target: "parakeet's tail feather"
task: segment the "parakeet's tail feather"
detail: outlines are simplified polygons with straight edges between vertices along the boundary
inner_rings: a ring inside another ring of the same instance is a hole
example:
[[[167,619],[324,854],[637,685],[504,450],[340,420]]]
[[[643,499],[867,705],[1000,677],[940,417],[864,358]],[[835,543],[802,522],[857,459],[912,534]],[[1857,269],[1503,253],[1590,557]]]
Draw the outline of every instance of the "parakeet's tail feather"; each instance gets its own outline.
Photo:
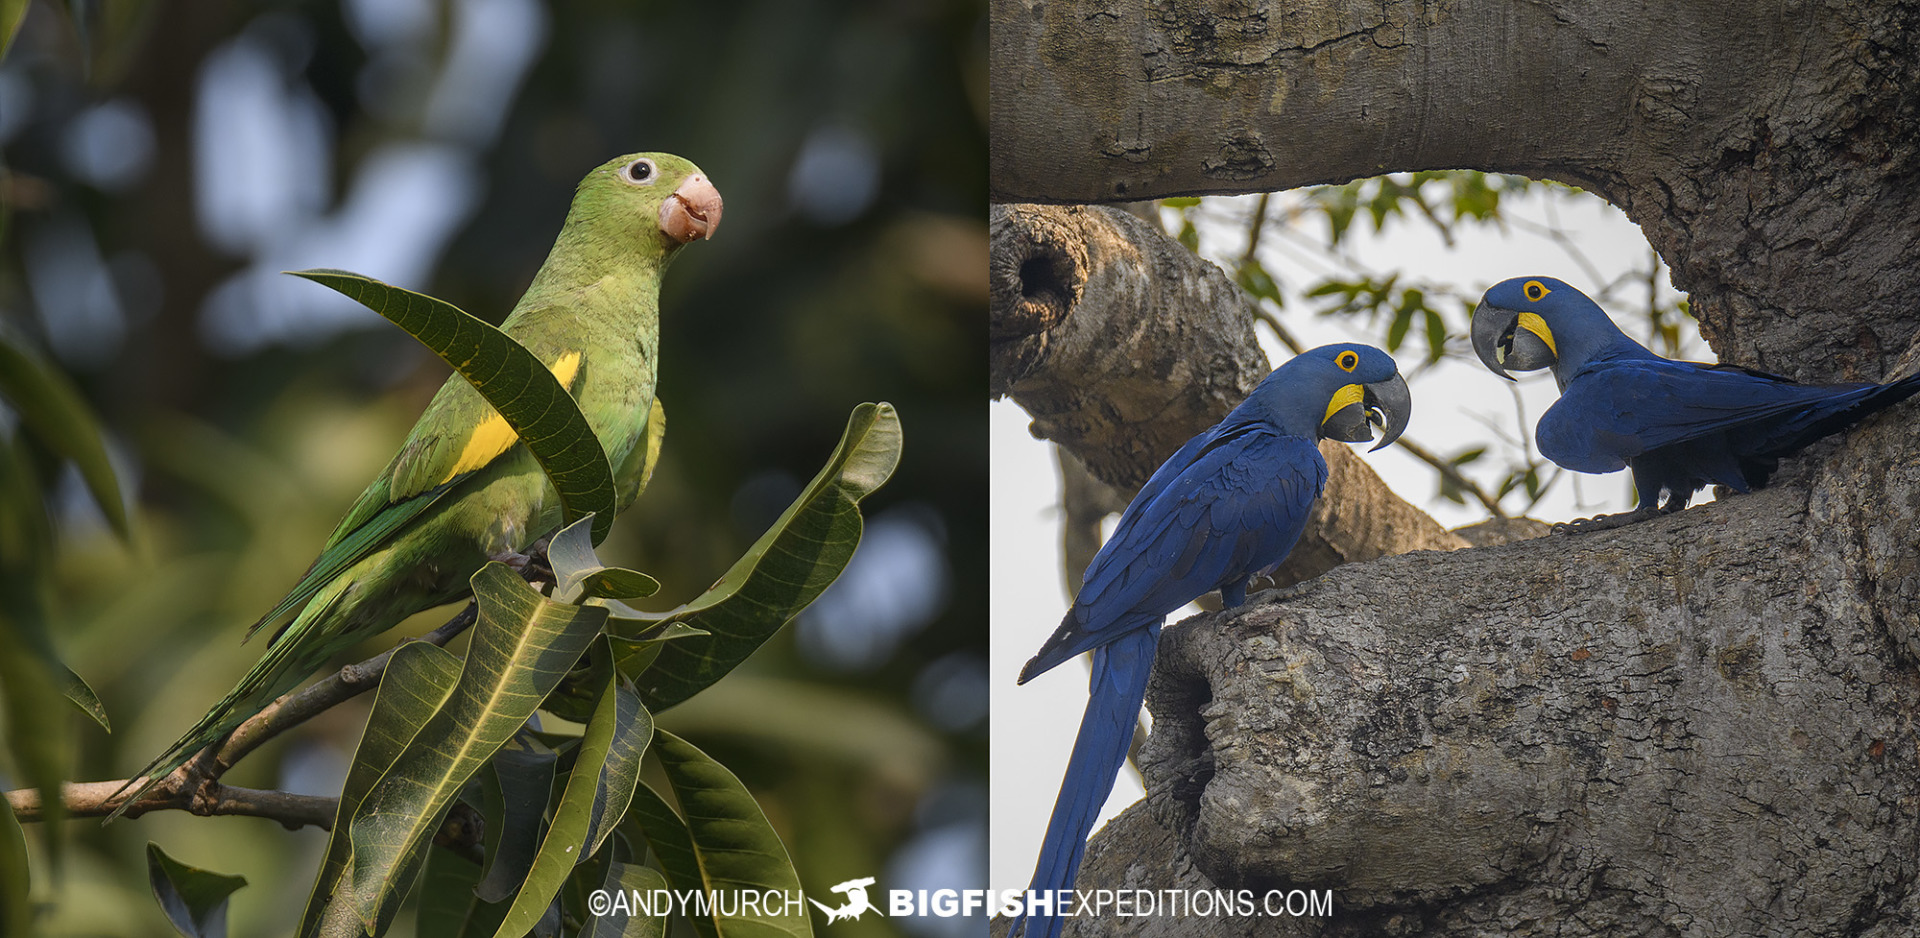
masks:
[[[1088,836],[1126,758],[1138,719],[1157,644],[1159,628],[1157,621],[1149,626],[1126,629],[1117,639],[1095,651],[1089,700],[1049,824],[1029,890],[1046,893],[1073,888]],[[1036,930],[1026,930],[1026,938],[1057,938],[1064,923],[1058,915],[1034,915]],[[1008,935],[1018,935],[1024,927],[1026,916],[1016,920]]]
[[[318,556],[286,596],[248,629],[244,640],[248,640],[263,627],[307,603],[329,583],[385,543],[389,537],[436,502],[449,490],[457,478],[414,497],[386,507],[350,531],[336,532],[334,541]],[[276,642],[285,629],[275,635]]]
[[[174,743],[109,797],[115,797],[131,788],[133,792],[105,819],[107,823],[119,817],[151,788],[209,746],[216,743],[283,694],[299,685],[321,661],[301,661],[302,643],[278,634],[263,656],[240,682]],[[329,614],[344,594],[344,589],[336,586],[331,594],[304,610],[289,626],[310,623]]]

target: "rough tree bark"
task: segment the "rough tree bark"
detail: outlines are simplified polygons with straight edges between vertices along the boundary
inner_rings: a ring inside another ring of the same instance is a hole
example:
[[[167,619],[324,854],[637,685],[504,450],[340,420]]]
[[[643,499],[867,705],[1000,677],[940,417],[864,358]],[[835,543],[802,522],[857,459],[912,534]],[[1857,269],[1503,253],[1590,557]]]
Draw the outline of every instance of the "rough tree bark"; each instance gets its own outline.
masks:
[[[1142,754],[1149,796],[1095,837],[1083,887],[1333,888],[1333,919],[1136,917],[1074,920],[1069,935],[1912,934],[1920,920],[1920,504],[1920,405],[1908,403],[1790,461],[1773,488],[1616,531],[1351,564],[1232,612],[1168,628],[1149,700],[1157,729]],[[1721,359],[1810,379],[1886,379],[1920,364],[1920,2],[1816,2],[1770,7],[1675,0],[1647,5],[1219,0],[993,0],[993,191],[1000,200],[1067,202],[1272,190],[1401,170],[1472,168],[1569,181],[1625,208],[1661,253]],[[1161,361],[1160,348],[1106,350]]]
[[[993,394],[1010,396],[1034,418],[1032,433],[1066,447],[1090,475],[1131,497],[1165,458],[1244,399],[1271,369],[1254,338],[1247,299],[1224,273],[1138,218],[1111,207],[996,206],[991,210],[990,325]],[[1274,579],[1283,584],[1305,580],[1341,563],[1419,550],[1452,550],[1468,544],[1393,493],[1346,444],[1326,443],[1321,449],[1329,464],[1328,494],[1317,503],[1299,543]]]

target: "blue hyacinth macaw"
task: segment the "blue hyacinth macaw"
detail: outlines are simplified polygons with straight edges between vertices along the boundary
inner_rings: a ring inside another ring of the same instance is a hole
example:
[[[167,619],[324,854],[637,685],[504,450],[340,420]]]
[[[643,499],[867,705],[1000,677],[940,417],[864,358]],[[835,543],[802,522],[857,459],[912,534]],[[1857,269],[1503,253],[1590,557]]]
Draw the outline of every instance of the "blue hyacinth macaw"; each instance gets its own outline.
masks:
[[[1250,577],[1276,569],[1292,549],[1329,472],[1315,444],[1318,438],[1364,443],[1377,425],[1383,430],[1377,449],[1393,442],[1406,427],[1410,395],[1390,355],[1367,345],[1343,344],[1308,350],[1275,370],[1222,421],[1187,442],[1157,470],[1124,511],[1115,530],[1088,567],[1072,609],[1018,678],[1022,684],[1082,652],[1094,651],[1089,700],[1029,889],[1036,892],[1071,890],[1097,813],[1106,800],[1130,746],[1164,616],[1210,591],[1219,590],[1227,607],[1242,605]],[[1058,916],[1035,915],[1028,938],[1056,938],[1063,924]],[[1010,934],[1024,930],[1024,915]]]
[[[1535,434],[1540,453],[1560,466],[1580,472],[1605,473],[1631,467],[1639,504],[1634,511],[1581,520],[1556,528],[1581,531],[1612,528],[1685,507],[1695,492],[1712,483],[1742,493],[1764,487],[1782,457],[1920,391],[1920,374],[1886,384],[1809,385],[1743,367],[1676,361],[1660,357],[1623,334],[1595,302],[1570,285],[1550,277],[1519,277],[1500,282],[1488,290],[1472,315],[1471,338],[1477,355],[1496,374],[1552,368],[1562,397],[1540,417]]]

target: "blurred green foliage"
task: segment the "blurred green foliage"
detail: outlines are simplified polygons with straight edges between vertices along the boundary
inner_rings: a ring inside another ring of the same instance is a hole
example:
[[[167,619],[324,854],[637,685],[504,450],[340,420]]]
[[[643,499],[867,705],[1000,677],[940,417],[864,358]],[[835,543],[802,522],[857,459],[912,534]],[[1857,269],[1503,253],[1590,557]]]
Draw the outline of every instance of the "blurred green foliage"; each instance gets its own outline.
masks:
[[[852,877],[879,874],[882,887],[981,885],[984,877],[985,607],[984,583],[985,411],[977,402],[985,350],[985,6],[975,0],[694,4],[467,0],[66,4],[34,0],[0,69],[0,317],[53,352],[103,419],[136,519],[130,547],[114,539],[72,468],[55,474],[49,617],[55,651],[97,690],[116,728],[110,736],[66,707],[33,716],[58,726],[80,751],[74,778],[120,778],[165,745],[259,655],[239,633],[289,586],[444,378],[446,368],[393,328],[272,306],[273,294],[232,292],[248,272],[333,264],[393,277],[345,255],[379,233],[382,259],[424,251],[417,278],[401,282],[498,322],[544,258],[581,173],[618,152],[665,149],[698,161],[728,200],[723,230],[674,265],[664,283],[660,394],[672,420],[651,488],[616,524],[600,556],[656,576],[664,587],[647,608],[670,609],[717,579],[806,484],[860,400],[891,400],[911,430],[899,472],[866,503],[875,557],[858,556],[845,581],[726,680],[658,720],[732,769],[765,809],[811,893]],[[252,885],[231,899],[234,934],[285,933],[297,914],[327,838],[246,818],[197,818],[169,811],[105,827],[73,821],[63,878],[34,883],[49,934],[165,935],[169,929],[146,886],[146,841],[187,863],[246,875]],[[361,698],[253,755],[229,777],[234,784],[336,793],[371,701]],[[370,228],[352,226],[363,185],[392,160],[427,152],[458,176],[445,238],[411,237],[426,208]],[[277,95],[298,146],[208,145],[212,85],[241,60],[268,63],[252,90]],[[242,177],[294,186],[253,228],[223,220],[206,194]],[[507,23],[530,57],[515,81],[478,101],[451,93],[514,69],[511,52],[472,45],[483,23]],[[356,649],[362,657],[441,622],[451,609]],[[890,934],[907,924],[873,917],[836,926],[836,934]]]

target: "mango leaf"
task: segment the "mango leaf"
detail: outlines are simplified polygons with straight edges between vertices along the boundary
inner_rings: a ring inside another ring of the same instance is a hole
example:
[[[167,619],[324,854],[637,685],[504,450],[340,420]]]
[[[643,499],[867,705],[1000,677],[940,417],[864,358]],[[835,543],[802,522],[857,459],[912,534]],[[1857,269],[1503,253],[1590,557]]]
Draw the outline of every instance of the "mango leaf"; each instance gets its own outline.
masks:
[[[607,618],[605,609],[551,603],[503,564],[487,563],[470,581],[480,608],[463,669],[449,696],[407,745],[359,807],[350,824],[353,859],[350,876],[360,918],[371,932],[380,933],[388,922],[391,897],[406,893],[412,858],[425,848],[441,817],[470,778],[501,749],[584,652]]]
[[[657,661],[663,643],[679,639],[690,638],[712,634],[681,622],[668,622],[662,627],[647,631],[637,638],[610,636],[617,666],[621,674],[631,681],[637,681],[639,676]]]
[[[491,935],[507,908],[504,903],[490,903],[475,897],[475,886],[481,874],[478,866],[456,852],[447,850],[430,850],[427,865],[419,886],[415,936],[419,938],[484,938]]]
[[[11,809],[0,809],[0,934],[13,935],[33,935],[34,910],[30,900],[31,875],[26,839],[19,821]]]
[[[615,862],[609,865],[600,890],[611,897],[607,912],[591,916],[578,938],[664,938],[667,921],[664,909],[654,909],[659,915],[647,915],[645,907],[636,907],[631,897],[637,892],[643,895],[668,888],[667,880],[659,871],[643,865]]]
[[[148,842],[147,851],[150,885],[155,896],[176,931],[187,938],[224,938],[227,932],[227,902],[231,894],[248,883],[243,877],[223,875],[184,864],[170,857],[156,843]]]
[[[41,498],[41,490],[25,447],[0,435],[0,698],[5,704],[4,736],[22,782],[45,793],[57,793],[70,765],[67,721],[50,717],[64,713],[57,674],[66,672],[54,654],[48,634],[45,597],[52,532]],[[50,859],[57,870],[62,856],[64,805],[58,796],[44,798]]]
[[[698,887],[676,882],[676,888],[698,888],[726,893],[745,890],[799,893],[801,885],[784,846],[745,786],[724,767],[687,742],[665,731],[656,731],[654,749],[682,810],[686,832],[699,876]],[[760,914],[736,916],[712,915],[712,932],[704,932],[695,914],[695,929],[714,936],[767,935],[812,936],[808,914],[772,914],[758,908]],[[653,843],[670,876],[674,873],[657,841]]]
[[[488,903],[503,903],[512,896],[531,869],[543,835],[544,817],[550,798],[557,758],[553,750],[524,734],[519,738],[498,754],[489,762],[488,785],[499,793],[500,810],[497,818],[489,816],[486,834],[486,867],[475,888],[475,896]],[[501,917],[507,909],[502,904]]]
[[[646,841],[674,890],[704,890],[706,881],[688,826],[673,809],[647,783],[637,786],[627,817],[622,821],[631,836]],[[688,918],[700,938],[717,938],[716,925],[712,918],[693,915]]]
[[[340,796],[340,802],[325,854],[296,934],[309,937],[319,929],[327,903],[334,898],[351,861],[350,823],[369,791],[378,783],[414,736],[447,698],[460,672],[460,659],[451,652],[424,642],[410,642],[396,649],[383,674],[368,720]]]
[[[612,469],[592,429],[567,390],[533,354],[497,328],[443,301],[343,270],[315,269],[289,272],[336,290],[387,318],[420,341],[468,380],[508,423],[540,463],[561,500],[567,522],[594,514],[593,541],[599,543],[612,523],[616,501]]]
[[[72,462],[112,528],[124,539],[130,533],[128,516],[98,423],[76,387],[56,368],[36,354],[26,342],[9,329],[0,326],[0,394],[19,415],[23,424],[31,433],[57,455]]]
[[[471,907],[475,904],[474,887],[480,877],[480,867],[464,856],[449,850],[429,851],[428,861],[417,889],[415,938],[459,938]]]
[[[602,565],[593,549],[593,543],[589,538],[588,519],[582,519],[568,525],[550,540],[547,557],[557,580],[552,596],[562,602],[577,602],[584,597],[619,599],[646,597],[658,591],[659,583],[651,577],[636,571]]]
[[[104,707],[91,687],[78,674],[61,664],[58,680],[64,696],[84,714],[91,718],[106,732],[111,732],[111,727]]]
[[[29,0],[0,0],[0,60],[3,60],[25,17],[29,4]]]
[[[858,544],[864,526],[858,503],[885,482],[897,466],[901,447],[901,425],[890,403],[868,404],[856,407],[833,457],[779,519],[713,587],[683,606],[659,615],[620,610],[614,626],[614,633],[628,637],[659,622],[681,622],[712,634],[661,644],[657,666],[647,668],[637,681],[644,704],[655,713],[688,698],[728,673],[812,601],[842,572]]]
[[[609,644],[602,635],[588,655],[592,662],[587,683],[599,688],[598,703],[583,737],[565,788],[534,863],[494,938],[513,938],[531,929],[561,890],[571,870],[583,860],[595,854],[619,817],[624,814],[638,781],[641,758],[653,733],[652,721],[634,692],[620,681]]]

